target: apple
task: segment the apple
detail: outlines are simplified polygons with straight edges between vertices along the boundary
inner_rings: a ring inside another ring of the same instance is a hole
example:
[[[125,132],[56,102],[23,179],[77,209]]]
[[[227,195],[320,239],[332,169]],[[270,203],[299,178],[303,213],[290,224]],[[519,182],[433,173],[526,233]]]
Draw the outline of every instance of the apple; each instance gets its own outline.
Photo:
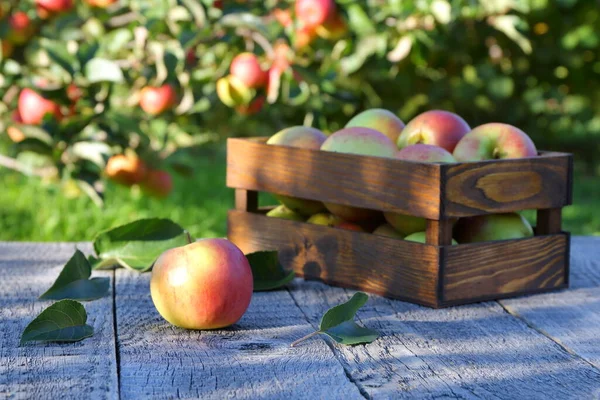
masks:
[[[12,55],[14,48],[12,44],[12,43],[5,39],[0,39],[0,47],[2,51],[2,59],[4,59],[8,58]]]
[[[387,110],[375,108],[377,109],[370,109],[362,112],[353,117],[346,125],[346,127],[364,127],[376,130],[384,134],[394,143],[396,143],[400,134],[405,126],[404,122],[393,113]]]
[[[102,8],[106,8],[113,4],[117,3],[120,0],[87,0],[88,4],[94,7]]]
[[[421,143],[426,144],[436,145],[452,152],[461,138],[471,130],[468,124],[458,115],[447,111],[439,110],[432,110],[423,113],[411,120],[406,126],[399,137],[397,142],[398,148],[401,149],[410,145]]]
[[[236,110],[239,114],[247,116],[255,114],[261,111],[261,110],[264,105],[266,98],[262,95],[257,97],[253,100],[247,105],[243,104],[238,106],[236,106]]]
[[[321,147],[321,151],[326,151],[384,157],[393,158],[397,152],[395,144],[386,136],[382,133],[371,128],[359,127],[344,128],[330,135]],[[347,221],[354,222],[370,219],[376,219],[379,214],[377,211],[330,203],[325,203],[325,207],[333,214]]]
[[[403,236],[407,236],[411,234],[417,232],[426,230],[426,219],[424,218],[408,215],[396,213],[388,212],[384,212],[384,216],[387,222],[397,231]]]
[[[362,232],[367,232],[359,225],[351,222],[345,221],[343,221],[333,226],[342,229],[357,231]]]
[[[438,146],[423,144],[414,144],[406,147],[399,151],[396,156],[399,159],[418,162],[441,163],[452,163],[456,161],[450,152]]]
[[[26,88],[20,92],[18,100],[18,110],[24,124],[39,125],[46,114],[52,114],[56,119],[60,120],[62,117],[60,106],[56,103],[43,97],[32,89]]]
[[[157,87],[148,86],[143,88],[140,92],[140,98],[139,103],[142,110],[151,115],[157,115],[173,107],[177,100],[175,89],[170,84],[164,84],[164,85]]]
[[[393,238],[402,239],[405,237],[397,231],[388,223],[386,223],[379,225],[373,232],[373,234]]]
[[[142,160],[136,156],[120,154],[110,156],[105,168],[105,172],[108,177],[118,183],[129,186],[141,182],[146,177],[147,171],[147,167],[143,160]]]
[[[295,33],[294,47],[297,49],[303,49],[308,46],[317,38],[317,34],[315,28],[307,26],[303,26],[296,30]]]
[[[6,130],[6,132],[9,137],[14,143],[18,143],[22,141],[26,138],[25,134],[16,126],[10,125]],[[13,113],[11,118],[13,122],[19,124],[23,123],[23,122],[19,113],[17,109]]]
[[[35,0],[38,8],[38,13],[41,9],[47,13],[46,15],[53,13],[65,12],[69,10],[74,6],[72,0]]]
[[[167,172],[162,170],[149,170],[144,178],[140,183],[143,190],[147,193],[156,197],[163,198],[168,196],[173,188],[173,183],[171,175]]]
[[[324,133],[317,129],[311,127],[301,126],[293,126],[282,130],[273,135],[267,140],[266,144],[271,145],[278,145],[317,150],[321,148],[327,137]],[[325,209],[323,203],[317,201],[275,194],[274,196],[284,205],[295,212],[305,216],[309,216]]]
[[[17,45],[21,45],[27,42],[34,32],[34,28],[29,17],[25,12],[21,11],[17,11],[9,17],[8,22],[10,27],[9,29],[8,40]]]
[[[456,160],[464,162],[469,161],[478,161],[492,159],[503,159],[532,157],[537,155],[537,151],[533,142],[528,135],[518,128],[508,124],[498,123],[488,123],[475,128],[464,136],[457,145],[453,154]]]
[[[304,221],[306,218],[283,205],[280,205],[267,212],[266,216],[270,217],[290,220],[297,221]]]
[[[417,232],[413,233],[412,234],[405,237],[404,240],[422,243],[426,243],[426,232],[422,231],[421,232]],[[451,243],[453,244],[451,245],[456,245],[458,244],[456,240],[452,239]]]
[[[322,25],[315,28],[317,34],[321,37],[328,40],[337,40],[342,38],[346,36],[348,32],[348,27],[346,22],[339,13],[333,12],[329,19]]]
[[[335,8],[334,0],[296,0],[295,5],[295,14],[302,26],[314,28],[325,23]]]
[[[200,240],[190,244],[165,251],[154,263],[150,285],[151,298],[160,315],[171,324],[185,329],[216,329],[229,326],[237,322],[243,315],[249,306],[253,290],[253,275],[247,259],[240,249],[226,239],[214,238]]]
[[[230,74],[240,80],[247,88],[258,88],[264,86],[267,80],[267,73],[262,68],[256,55],[252,53],[246,52],[238,55],[232,60],[230,67]]]
[[[502,240],[524,238],[533,236],[533,229],[527,220],[521,215],[517,213],[503,213],[501,214],[492,214],[470,217],[460,218],[454,227],[453,232],[454,236],[459,243],[469,243],[498,240]]]
[[[288,9],[283,9],[277,8],[272,11],[272,17],[277,21],[285,28],[292,25],[293,24],[293,20],[291,15],[291,11]]]
[[[254,95],[254,91],[243,84],[243,82],[233,75],[229,75],[218,79],[216,83],[216,91],[219,98],[227,107],[235,107],[243,105],[249,105]]]
[[[311,224],[327,226],[333,227],[339,224],[344,221],[342,219],[334,215],[327,213],[319,213],[311,216],[306,222]]]

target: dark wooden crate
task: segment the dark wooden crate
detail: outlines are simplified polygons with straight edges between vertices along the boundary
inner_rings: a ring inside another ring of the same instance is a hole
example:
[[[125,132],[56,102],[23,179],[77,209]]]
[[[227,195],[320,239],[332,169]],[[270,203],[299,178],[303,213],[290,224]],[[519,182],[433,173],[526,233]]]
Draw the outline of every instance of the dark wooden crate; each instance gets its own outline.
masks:
[[[269,249],[279,249],[281,262],[306,278],[319,279],[334,285],[358,289],[433,307],[441,307],[557,289],[568,286],[569,234],[561,231],[561,207],[571,204],[572,156],[564,153],[541,152],[539,157],[515,160],[494,160],[474,163],[432,164],[267,145],[266,138],[228,139],[227,185],[236,189],[236,210],[231,210],[228,217],[228,237],[245,252]],[[384,211],[391,211],[427,218],[427,245],[363,233],[267,217],[258,208],[258,192],[269,192]],[[451,245],[451,218],[522,210],[537,209],[536,236],[532,238],[457,245]]]

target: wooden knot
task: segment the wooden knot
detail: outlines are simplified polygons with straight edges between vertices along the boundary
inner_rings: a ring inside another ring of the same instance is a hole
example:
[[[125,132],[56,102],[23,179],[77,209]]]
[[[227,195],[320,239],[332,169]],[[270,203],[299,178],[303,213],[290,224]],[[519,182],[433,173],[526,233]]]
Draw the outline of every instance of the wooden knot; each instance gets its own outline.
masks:
[[[536,195],[542,190],[542,177],[537,173],[533,171],[527,171],[523,172],[504,172],[488,174],[478,179],[475,186],[482,191],[485,197],[499,203],[508,203],[527,199]]]

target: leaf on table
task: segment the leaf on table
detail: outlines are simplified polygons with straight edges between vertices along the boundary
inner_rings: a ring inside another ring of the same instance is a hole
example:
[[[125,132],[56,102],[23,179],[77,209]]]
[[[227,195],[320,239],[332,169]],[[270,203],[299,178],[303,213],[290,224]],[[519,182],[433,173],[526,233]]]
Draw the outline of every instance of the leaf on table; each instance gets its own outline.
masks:
[[[329,309],[322,318],[320,323],[319,330],[312,333],[292,343],[293,347],[302,341],[320,333],[328,336],[340,344],[349,345],[353,345],[367,343],[371,343],[379,337],[379,333],[373,330],[358,325],[354,320],[356,313],[368,300],[368,296],[362,292],[356,292],[349,301]]]
[[[30,341],[49,342],[76,342],[93,335],[93,327],[86,324],[87,320],[87,314],[82,304],[72,300],[61,300],[42,311],[24,330],[20,341],[20,345]]]
[[[151,218],[139,220],[101,232],[96,237],[94,241],[94,248],[97,256],[91,260],[96,268],[112,265],[118,265],[141,272],[150,270],[154,262],[164,251],[190,243],[191,238],[188,238],[188,233],[179,225],[168,219]]]
[[[76,250],[74,254],[71,258],[65,265],[58,277],[50,289],[40,296],[40,299],[47,300],[60,300],[64,299],[81,300],[92,300],[100,298],[108,293],[110,278],[94,278],[90,280],[91,272],[91,266],[85,256],[80,250]]]
[[[246,255],[252,269],[254,285],[254,291],[266,291],[280,288],[294,279],[295,275],[294,271],[285,271],[279,262],[278,253],[277,251],[261,251],[252,253]]]

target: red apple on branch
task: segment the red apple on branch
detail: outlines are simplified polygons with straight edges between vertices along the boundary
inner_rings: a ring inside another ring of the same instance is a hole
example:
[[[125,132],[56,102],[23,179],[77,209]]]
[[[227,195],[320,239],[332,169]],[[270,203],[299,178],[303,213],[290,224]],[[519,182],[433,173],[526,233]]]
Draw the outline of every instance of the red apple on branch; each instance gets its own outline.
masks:
[[[488,123],[475,128],[461,139],[455,149],[453,154],[456,160],[464,162],[469,161],[478,161],[492,159],[523,158],[537,156],[537,151],[535,145],[528,135],[518,128],[511,125],[500,123]]]
[[[314,28],[325,23],[335,8],[334,0],[296,0],[295,5],[295,13],[296,17],[300,22],[302,26]]]
[[[61,120],[62,116],[59,104],[45,98],[33,90],[25,87],[20,93],[18,100],[18,110],[24,124],[28,124],[37,125],[41,123],[46,114],[51,114],[57,119]]]
[[[397,142],[398,148],[401,149],[410,145],[421,143],[435,145],[443,148],[450,152],[452,152],[457,144],[465,134],[471,130],[468,124],[458,115],[447,111],[439,110],[432,110],[423,113],[411,120],[406,126],[399,137]]]
[[[118,183],[128,186],[141,182],[145,177],[147,173],[147,167],[143,160],[137,157],[132,155],[119,154],[110,157],[106,165],[105,170],[107,177]]]
[[[150,287],[152,301],[162,317],[173,325],[188,329],[217,329],[232,325],[240,319],[249,306],[253,290],[253,276],[248,260],[239,248],[225,239],[217,238],[213,239],[204,239],[190,244],[165,251],[156,261],[153,266]]]
[[[178,99],[174,88],[168,84],[164,84],[164,85],[157,87],[148,86],[143,88],[140,93],[140,107],[147,113],[151,115],[157,115],[173,107]]]
[[[9,29],[8,40],[14,44],[21,45],[28,41],[34,32],[34,28],[32,24],[30,19],[26,13],[22,11],[17,11],[9,17]]]
[[[267,80],[267,74],[262,68],[256,55],[246,52],[238,55],[233,59],[230,68],[230,74],[240,80],[247,88],[256,88],[264,86]]]
[[[49,14],[56,13],[65,12],[69,10],[74,6],[72,0],[35,0],[38,8],[38,13],[41,9],[47,13],[46,16]]]

